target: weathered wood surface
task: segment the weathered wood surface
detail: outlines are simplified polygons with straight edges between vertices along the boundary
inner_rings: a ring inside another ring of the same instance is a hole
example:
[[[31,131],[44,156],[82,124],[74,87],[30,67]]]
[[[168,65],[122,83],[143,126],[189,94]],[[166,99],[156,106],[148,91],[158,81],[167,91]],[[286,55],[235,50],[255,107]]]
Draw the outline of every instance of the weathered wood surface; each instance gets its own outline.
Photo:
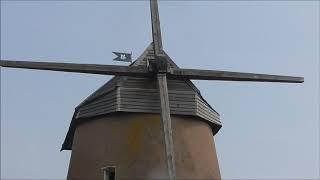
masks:
[[[166,74],[159,73],[157,76],[160,101],[161,112],[160,112],[162,123],[164,135],[165,142],[166,156],[167,165],[169,178],[170,180],[174,180],[176,179],[175,158],[173,140],[172,136],[171,119],[170,115],[169,98],[167,84]]]
[[[85,101],[78,106],[78,114],[77,118],[80,118],[92,116],[92,117],[113,112],[141,112],[160,113],[159,103],[160,104],[159,94],[156,83],[154,79],[126,77],[127,78],[119,78],[113,79],[108,83],[104,85]],[[221,125],[219,114],[215,112],[195,90],[191,88],[185,80],[175,80],[167,79],[169,100],[170,114],[198,116],[211,123]],[[146,82],[145,84],[141,82]]]
[[[0,60],[0,66],[5,67],[17,68],[36,69],[40,70],[61,71],[65,72],[88,73],[92,74],[113,75],[123,76],[146,77],[151,77],[155,75],[147,69],[149,68],[143,66],[124,66],[110,65],[88,64],[61,63],[47,62],[41,62],[19,61],[14,61]],[[273,82],[296,83],[301,83],[305,81],[303,77],[288,76],[276,75],[265,74],[247,73],[238,72],[222,71],[210,70],[188,69],[175,69],[168,73],[168,77],[179,79],[187,79],[210,80],[235,81],[245,81],[268,82]]]
[[[161,37],[160,22],[158,8],[158,4],[157,0],[150,0],[151,17],[152,25],[153,44],[154,46],[154,54],[157,56],[162,54],[162,42]]]
[[[235,72],[225,71],[207,70],[191,69],[190,69],[179,69],[177,70],[173,70],[172,74],[168,75],[177,78],[195,79],[200,80],[212,80],[233,81],[247,81],[268,82],[276,82],[295,83],[300,83],[304,82],[304,78],[302,77],[287,76],[277,75],[262,74],[250,73]]]
[[[196,114],[204,119],[210,120],[211,121],[217,124],[221,124],[219,114],[214,111],[210,108],[208,108],[208,106],[204,101],[204,100],[197,95],[196,96]]]
[[[160,113],[160,108],[159,106],[160,102],[157,81],[151,78],[116,77],[104,85],[92,95],[91,95],[83,102],[77,108],[79,112],[77,117],[79,118],[91,116],[95,116],[105,114],[112,112],[141,112]],[[167,79],[170,113],[173,114],[198,116],[209,122],[220,125],[219,114],[215,112],[201,96],[197,90],[193,89],[191,85],[185,80],[181,80]]]
[[[33,69],[40,70],[61,71],[65,72],[86,73],[92,74],[111,75],[126,76],[145,77],[152,76],[147,67],[141,66],[126,66],[110,65],[88,64],[65,63],[47,62],[42,62],[20,61],[15,61],[1,60],[0,62],[0,66],[4,67],[17,68]]]
[[[154,50],[153,43],[150,43],[148,47],[145,50],[137,59],[137,60],[133,62],[130,66],[147,66],[149,60],[155,60],[155,55]],[[162,52],[164,56],[165,56],[168,63],[168,66],[172,69],[177,69],[179,68],[169,56],[165,51],[165,50],[162,49]]]
[[[115,112],[117,107],[116,103],[117,101],[117,93],[116,89],[113,88],[113,90],[103,96],[95,101],[93,101],[83,106],[78,107],[78,111],[77,118],[89,117],[90,116],[95,116],[112,112]]]

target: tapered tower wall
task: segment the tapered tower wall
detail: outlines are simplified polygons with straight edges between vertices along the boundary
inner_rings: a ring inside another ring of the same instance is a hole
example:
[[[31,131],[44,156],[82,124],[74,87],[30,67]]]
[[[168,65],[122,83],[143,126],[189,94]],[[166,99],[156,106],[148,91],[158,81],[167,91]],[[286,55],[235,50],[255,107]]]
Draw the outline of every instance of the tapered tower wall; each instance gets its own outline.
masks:
[[[87,120],[83,123],[78,125],[74,137],[73,145],[68,174],[68,180],[88,179],[97,180],[103,180],[103,167],[112,166],[116,167],[116,180],[143,179],[149,180],[156,179],[168,179],[166,165],[164,137],[159,114],[133,113],[114,113],[99,118]],[[205,122],[190,116],[172,116],[172,125],[177,179],[220,179],[220,174],[212,130],[210,126]]]

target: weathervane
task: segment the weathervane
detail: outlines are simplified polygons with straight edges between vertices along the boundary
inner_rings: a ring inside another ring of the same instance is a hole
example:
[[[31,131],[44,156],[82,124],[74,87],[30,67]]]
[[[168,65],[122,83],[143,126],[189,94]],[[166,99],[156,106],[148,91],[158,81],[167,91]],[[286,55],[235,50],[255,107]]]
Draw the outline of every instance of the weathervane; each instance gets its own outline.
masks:
[[[132,53],[127,53],[117,52],[113,52],[113,55],[114,53],[117,57],[112,60],[116,61],[129,62],[132,62]]]
[[[170,180],[176,179],[175,161],[171,124],[169,101],[167,82],[167,78],[175,79],[202,80],[238,81],[274,82],[295,83],[300,83],[304,82],[304,77],[299,77],[261,74],[225,71],[192,69],[187,69],[175,68],[169,65],[169,61],[170,61],[164,53],[162,44],[160,24],[157,0],[150,0],[151,18],[152,24],[153,50],[154,58],[149,59],[147,65],[131,66],[106,65],[96,64],[83,64],[67,63],[45,62],[18,61],[8,60],[0,60],[0,66],[12,68],[20,68],[44,70],[70,72],[107,75],[141,77],[146,77],[153,78],[157,81],[160,103],[160,111],[165,142],[166,161]],[[131,54],[114,52],[118,57],[114,60],[127,61],[131,62]]]

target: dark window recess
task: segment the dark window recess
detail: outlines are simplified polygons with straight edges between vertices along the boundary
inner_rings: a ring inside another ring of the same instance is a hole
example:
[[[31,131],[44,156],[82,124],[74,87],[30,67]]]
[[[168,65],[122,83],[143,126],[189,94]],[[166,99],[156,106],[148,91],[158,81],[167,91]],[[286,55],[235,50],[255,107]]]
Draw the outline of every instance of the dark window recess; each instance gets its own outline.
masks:
[[[104,180],[115,180],[115,167],[104,167],[103,170],[104,176]]]

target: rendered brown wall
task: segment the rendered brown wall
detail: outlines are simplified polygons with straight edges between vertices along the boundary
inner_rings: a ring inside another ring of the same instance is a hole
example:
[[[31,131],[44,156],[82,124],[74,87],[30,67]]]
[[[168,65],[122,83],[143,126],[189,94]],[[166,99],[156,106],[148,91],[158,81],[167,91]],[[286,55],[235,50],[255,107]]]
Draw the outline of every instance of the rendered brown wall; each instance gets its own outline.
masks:
[[[162,130],[160,116],[156,114],[136,113],[115,113],[98,119],[90,120],[78,126],[74,136],[73,147],[69,168],[68,176],[68,180],[88,179],[93,180],[103,180],[103,175],[102,168],[106,166],[116,166],[116,180],[127,180],[144,179],[148,180],[157,179],[168,179],[165,158],[165,150]],[[190,117],[186,117],[172,116],[172,120],[173,136],[175,155],[177,179],[220,179],[220,175],[217,157],[212,132],[208,124]]]

